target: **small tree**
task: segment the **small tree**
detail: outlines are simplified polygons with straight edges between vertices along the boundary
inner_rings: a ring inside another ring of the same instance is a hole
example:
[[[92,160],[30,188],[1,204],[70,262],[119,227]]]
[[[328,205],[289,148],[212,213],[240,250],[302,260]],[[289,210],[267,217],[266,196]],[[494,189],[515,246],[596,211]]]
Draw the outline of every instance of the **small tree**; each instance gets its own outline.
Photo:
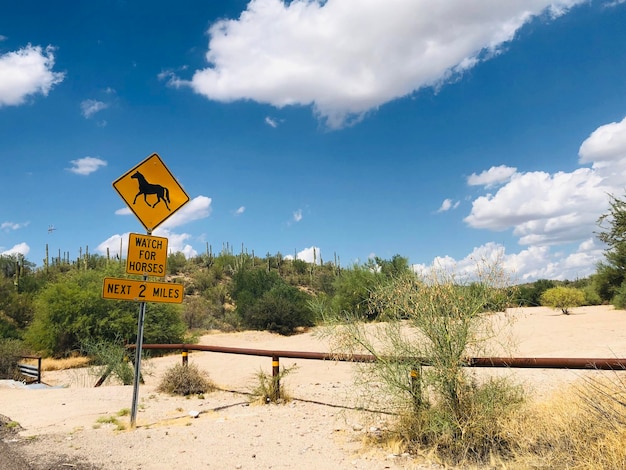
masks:
[[[508,288],[508,279],[498,264],[479,263],[474,272],[465,276],[437,268],[424,277],[408,271],[376,285],[367,298],[367,309],[338,312],[331,308],[327,320],[334,344],[334,352],[339,356],[347,354],[370,354],[376,359],[370,364],[359,364],[356,376],[359,400],[368,400],[367,407],[384,407],[400,416],[396,429],[398,436],[409,448],[434,448],[439,457],[454,464],[467,457],[482,463],[499,450],[508,448],[507,440],[499,424],[523,400],[522,390],[505,380],[490,380],[480,383],[472,377],[465,367],[468,357],[487,351],[487,340],[498,337],[497,324],[485,309],[510,304],[503,296],[514,294]],[[378,311],[380,322],[372,324],[367,312]],[[313,303],[316,310],[324,309],[324,298],[320,298]]]
[[[583,305],[585,301],[585,295],[583,291],[579,289],[570,287],[559,286],[546,290],[542,295],[540,299],[541,301],[541,305],[550,307],[554,309],[561,309],[562,313],[568,315],[571,308]]]

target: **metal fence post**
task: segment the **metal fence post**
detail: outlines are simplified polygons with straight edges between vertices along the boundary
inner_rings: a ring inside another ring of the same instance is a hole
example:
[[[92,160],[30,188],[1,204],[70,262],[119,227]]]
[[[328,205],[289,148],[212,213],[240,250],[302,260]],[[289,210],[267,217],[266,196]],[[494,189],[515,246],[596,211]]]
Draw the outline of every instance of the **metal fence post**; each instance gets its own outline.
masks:
[[[274,397],[274,401],[278,401],[281,395],[280,390],[280,385],[279,356],[272,356],[272,378],[275,387],[274,392],[275,396]]]
[[[188,350],[186,349],[182,349],[182,364],[183,366],[187,366],[188,364]]]
[[[413,366],[410,372],[410,384],[411,394],[413,398],[415,408],[421,408],[423,403],[422,399],[421,380],[421,366]]]

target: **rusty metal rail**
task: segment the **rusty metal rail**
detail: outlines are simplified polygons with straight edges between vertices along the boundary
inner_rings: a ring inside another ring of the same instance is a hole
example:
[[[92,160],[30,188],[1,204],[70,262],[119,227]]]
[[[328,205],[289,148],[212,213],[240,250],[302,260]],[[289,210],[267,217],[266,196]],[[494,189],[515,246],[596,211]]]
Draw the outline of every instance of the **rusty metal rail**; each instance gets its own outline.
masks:
[[[272,357],[272,375],[276,381],[275,394],[277,400],[280,395],[279,362],[280,358],[341,361],[346,362],[375,362],[379,360],[390,360],[389,356],[378,358],[374,355],[362,354],[344,354],[298,351],[269,350],[208,345],[186,344],[143,344],[141,349],[164,350],[181,350],[183,366],[188,364],[188,351],[202,351],[266,357]],[[560,358],[556,357],[532,358],[492,357],[482,357],[477,358],[467,358],[462,365],[468,367],[486,367],[564,369],[605,370],[626,370],[626,359],[612,358]],[[406,362],[410,370],[410,377],[412,386],[418,386],[417,374],[419,366],[431,366],[431,362],[424,358],[414,357],[402,357],[395,360]],[[97,382],[96,387],[100,385],[106,378],[107,373]],[[128,345],[128,349],[134,349],[136,345]]]
[[[626,370],[626,359],[614,358],[561,358],[557,357],[531,358],[497,357],[480,357],[478,358],[468,358],[463,365],[469,367],[496,367],[519,368],[570,369],[605,370]],[[179,350],[183,352],[183,361],[186,362],[188,351],[203,351],[277,358],[324,360],[351,362],[373,362],[377,360],[375,356],[366,354],[344,354],[298,351],[269,350],[209,345],[183,344],[144,344],[142,349],[165,350]],[[424,366],[430,366],[430,362],[423,358],[400,358],[399,360]],[[129,345],[129,348],[133,349],[135,345]]]

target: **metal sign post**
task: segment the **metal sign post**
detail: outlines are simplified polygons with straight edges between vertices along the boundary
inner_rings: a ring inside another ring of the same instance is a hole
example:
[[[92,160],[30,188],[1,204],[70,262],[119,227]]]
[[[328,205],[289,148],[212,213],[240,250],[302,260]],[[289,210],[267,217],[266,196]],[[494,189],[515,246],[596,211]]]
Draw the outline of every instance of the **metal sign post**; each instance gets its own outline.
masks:
[[[141,302],[140,305],[138,321],[136,346],[134,368],[133,394],[131,412],[131,420],[130,422],[131,428],[135,428],[138,403],[139,384],[141,375],[141,362],[143,342],[143,337],[146,302]],[[147,281],[147,276],[143,275],[144,281]]]
[[[140,301],[135,357],[133,391],[131,414],[131,427],[135,428],[138,403],[138,396],[141,373],[141,363],[146,305],[146,301],[155,302],[182,303],[184,287],[179,284],[160,282],[148,282],[148,276],[165,277],[167,254],[167,238],[152,237],[152,231],[189,201],[189,197],[156,153],[150,156],[113,182],[113,187],[147,230],[147,237],[136,234],[130,234],[126,270],[127,274],[139,274],[143,276],[143,281],[128,279],[105,278],[103,284],[103,298],[112,299]]]

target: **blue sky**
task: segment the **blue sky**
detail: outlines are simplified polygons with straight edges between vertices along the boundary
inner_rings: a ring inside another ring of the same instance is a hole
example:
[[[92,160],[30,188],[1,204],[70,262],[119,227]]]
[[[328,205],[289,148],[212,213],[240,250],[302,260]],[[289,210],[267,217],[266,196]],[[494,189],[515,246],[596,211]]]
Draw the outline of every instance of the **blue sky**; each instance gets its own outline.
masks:
[[[595,236],[597,218],[608,209],[608,194],[623,196],[626,180],[626,9],[625,1],[467,0],[189,1],[66,1],[62,9],[53,2],[8,2],[0,16],[0,183],[0,253],[21,253],[41,267],[47,243],[52,257],[68,252],[72,260],[88,247],[90,253],[125,252],[129,232],[146,233],[111,183],[156,151],[192,200],[153,232],[169,239],[169,248],[191,256],[205,252],[208,243],[216,253],[226,243],[261,256],[278,252],[312,261],[313,248],[327,262],[338,256],[342,265],[401,254],[420,271],[435,265],[464,269],[483,259],[499,259],[519,283],[541,278],[574,279],[592,274],[604,251]]]

